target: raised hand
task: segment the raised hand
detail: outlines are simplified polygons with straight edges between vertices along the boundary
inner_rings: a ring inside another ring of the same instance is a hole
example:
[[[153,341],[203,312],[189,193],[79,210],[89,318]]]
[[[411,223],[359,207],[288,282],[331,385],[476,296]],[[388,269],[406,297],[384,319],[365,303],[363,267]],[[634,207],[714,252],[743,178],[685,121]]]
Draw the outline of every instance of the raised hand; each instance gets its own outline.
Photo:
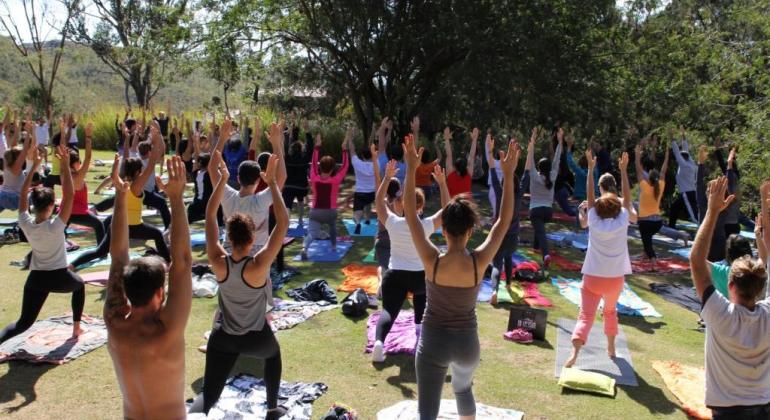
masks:
[[[627,152],[623,152],[620,158],[619,157],[618,165],[621,172],[625,173],[627,170],[628,165],[629,161],[629,156]]]
[[[233,124],[231,118],[228,116],[226,116],[220,128],[220,141],[224,142],[230,139],[233,129]]]
[[[182,200],[184,191],[186,186],[186,169],[180,156],[174,156],[166,161],[167,168],[168,180],[166,183],[160,182],[158,184],[159,188],[168,196],[170,200]]]
[[[557,132],[557,139],[559,143],[563,142],[564,138],[564,131],[562,127],[560,127]]]
[[[758,239],[757,238],[758,241],[762,240],[763,230],[762,219],[763,219],[761,214],[758,214],[755,219],[755,227],[754,231],[755,235]]]
[[[760,188],[760,197],[766,204],[770,204],[767,200],[770,200],[770,181],[766,181],[764,182],[763,182]]]
[[[474,127],[470,134],[471,139],[474,143],[475,142],[478,140],[479,134],[479,129],[476,127]]]
[[[517,166],[521,150],[515,139],[512,139],[509,143],[507,152],[500,151],[499,154],[500,166],[503,171],[505,179],[508,180],[512,180]]]
[[[566,135],[565,142],[569,150],[573,150],[572,149],[574,145],[574,138],[572,134]]]
[[[530,145],[534,145],[536,141],[539,134],[539,131],[537,126],[534,126],[532,130],[530,139],[529,143]]]
[[[736,152],[737,152],[735,147],[732,147],[729,153],[727,162],[728,166],[728,168],[734,168],[734,165],[736,156]]]
[[[414,116],[410,124],[411,132],[414,136],[417,136],[419,132],[420,126],[420,120],[419,116]]]
[[[369,149],[372,157],[372,162],[378,162],[378,152],[376,147],[374,143],[373,143],[369,145]]]
[[[322,138],[320,133],[317,133],[315,137],[315,139],[314,143],[315,147],[321,147],[322,143]]]
[[[586,150],[585,154],[587,161],[588,167],[588,171],[591,172],[595,168],[596,164],[596,158],[593,154],[593,152],[591,148],[590,147]]]
[[[112,168],[111,175],[111,179],[114,187],[117,193],[124,193],[128,190],[129,184],[122,179],[119,174],[120,162],[120,154],[115,154],[114,162]]]
[[[263,181],[268,185],[270,185],[276,182],[276,173],[279,159],[277,155],[271,154],[268,161],[265,171],[260,172],[260,175]]]
[[[485,141],[486,151],[487,149],[488,153],[493,154],[494,145],[494,141],[491,134],[487,134]]]
[[[342,143],[342,149],[344,150],[346,149],[348,144],[352,145],[353,139],[355,135],[355,128],[351,126],[350,126],[346,129],[346,133],[344,139]]]
[[[443,131],[443,138],[445,142],[448,141],[450,141],[452,138],[452,132],[448,125],[446,126]]]
[[[702,144],[699,148],[698,155],[698,164],[703,164],[707,161],[708,155],[708,150],[706,146]]]
[[[421,146],[418,151],[416,148],[416,138],[412,135],[408,135],[405,137],[405,141],[402,147],[404,152],[404,159],[407,164],[407,167],[415,169],[418,167],[421,162],[422,155],[424,150]]]
[[[436,184],[442,185],[446,184],[446,176],[444,170],[439,164],[435,165],[432,174],[433,179],[438,183]]]
[[[387,164],[385,170],[385,179],[391,179],[396,175],[398,171],[397,162],[396,160],[390,160]]]
[[[721,176],[710,182],[708,186],[708,211],[714,211],[719,214],[731,204],[735,197],[734,195],[725,196],[727,191],[728,181],[725,176]]]
[[[636,157],[640,157],[641,158],[643,151],[643,147],[641,143],[638,143],[635,147],[634,151]]]
[[[86,126],[84,130],[84,132],[86,139],[88,139],[92,137],[93,131],[93,123],[90,121],[89,121]]]

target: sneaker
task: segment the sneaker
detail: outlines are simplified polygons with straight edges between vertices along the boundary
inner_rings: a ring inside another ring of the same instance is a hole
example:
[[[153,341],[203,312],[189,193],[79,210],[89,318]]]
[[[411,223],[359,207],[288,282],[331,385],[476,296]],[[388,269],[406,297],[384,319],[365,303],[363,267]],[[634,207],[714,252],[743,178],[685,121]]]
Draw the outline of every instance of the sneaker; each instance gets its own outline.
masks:
[[[517,328],[513,330],[503,334],[504,339],[522,344],[528,344],[533,342],[533,337],[532,333],[521,328]]]
[[[69,240],[65,240],[66,252],[72,252],[77,250],[80,248],[79,245],[78,245],[73,242]]]
[[[308,260],[308,256],[307,251],[303,250],[302,252],[301,250],[300,258],[302,261],[306,261]]]
[[[360,235],[361,233],[361,224],[359,223],[357,223],[354,231],[354,235]]]
[[[381,341],[377,340],[374,345],[372,352],[372,361],[375,363],[380,363],[384,362],[385,358],[383,344]]]

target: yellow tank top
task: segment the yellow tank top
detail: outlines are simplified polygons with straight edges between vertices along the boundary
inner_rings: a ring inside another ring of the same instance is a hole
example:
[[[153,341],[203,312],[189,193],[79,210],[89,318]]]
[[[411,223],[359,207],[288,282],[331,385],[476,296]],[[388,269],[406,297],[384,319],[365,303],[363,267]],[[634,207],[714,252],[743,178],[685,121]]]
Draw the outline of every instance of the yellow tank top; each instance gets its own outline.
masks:
[[[143,223],[142,216],[143,194],[139,197],[136,196],[129,190],[127,194],[126,205],[128,225],[131,226],[135,225],[139,225]]]
[[[638,215],[640,217],[649,217],[655,215],[660,215],[660,202],[663,195],[662,193],[665,188],[665,181],[659,179],[659,196],[655,197],[653,185],[645,179],[639,184],[640,188],[639,210]]]
[[[61,164],[60,160],[56,157],[55,152],[50,155],[51,167],[50,175],[54,175],[56,176],[60,175],[60,164]]]

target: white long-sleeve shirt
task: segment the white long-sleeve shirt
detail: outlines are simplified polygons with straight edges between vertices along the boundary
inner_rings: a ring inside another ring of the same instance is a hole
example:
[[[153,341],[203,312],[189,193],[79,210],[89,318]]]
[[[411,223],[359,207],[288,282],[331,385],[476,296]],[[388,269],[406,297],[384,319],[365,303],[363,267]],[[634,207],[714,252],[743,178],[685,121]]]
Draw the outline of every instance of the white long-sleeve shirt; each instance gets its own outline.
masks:
[[[681,151],[677,142],[673,140],[671,148],[678,165],[678,168],[676,178],[677,185],[681,193],[695,191],[697,183],[697,170],[698,166],[691,155],[688,159],[684,159],[681,152],[687,152],[689,155],[689,146],[687,140],[683,138]]]

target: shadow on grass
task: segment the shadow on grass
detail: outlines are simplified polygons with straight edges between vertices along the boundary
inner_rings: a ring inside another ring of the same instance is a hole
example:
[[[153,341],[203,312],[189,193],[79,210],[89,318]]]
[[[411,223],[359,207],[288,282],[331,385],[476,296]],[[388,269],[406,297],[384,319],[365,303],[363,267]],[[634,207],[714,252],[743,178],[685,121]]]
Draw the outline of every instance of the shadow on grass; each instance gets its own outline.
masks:
[[[666,322],[658,321],[653,322],[649,322],[645,317],[639,317],[619,316],[619,322],[621,325],[628,326],[632,327],[643,333],[648,334],[654,334],[656,329],[657,330],[668,325]]]
[[[634,387],[628,386],[621,386],[630,398],[642,406],[646,407],[650,414],[672,414],[678,410],[679,406],[667,398],[664,392],[659,388],[652,386],[641,376],[637,373],[638,386]]]
[[[33,403],[38,398],[35,390],[36,384],[43,375],[56,366],[52,364],[31,364],[26,362],[16,361],[10,361],[8,364],[8,370],[6,374],[0,378],[0,404],[4,404],[14,400],[18,394],[25,400],[15,406],[6,408],[2,410],[2,414],[12,414]]]
[[[416,384],[416,380],[415,361],[414,356],[408,355],[389,355],[383,363],[379,363],[373,364],[376,370],[381,371],[387,368],[395,366],[399,368],[399,374],[387,378],[386,382],[400,390],[404,398],[408,399],[412,399],[416,398],[416,391],[411,387],[406,386],[406,384]]]

